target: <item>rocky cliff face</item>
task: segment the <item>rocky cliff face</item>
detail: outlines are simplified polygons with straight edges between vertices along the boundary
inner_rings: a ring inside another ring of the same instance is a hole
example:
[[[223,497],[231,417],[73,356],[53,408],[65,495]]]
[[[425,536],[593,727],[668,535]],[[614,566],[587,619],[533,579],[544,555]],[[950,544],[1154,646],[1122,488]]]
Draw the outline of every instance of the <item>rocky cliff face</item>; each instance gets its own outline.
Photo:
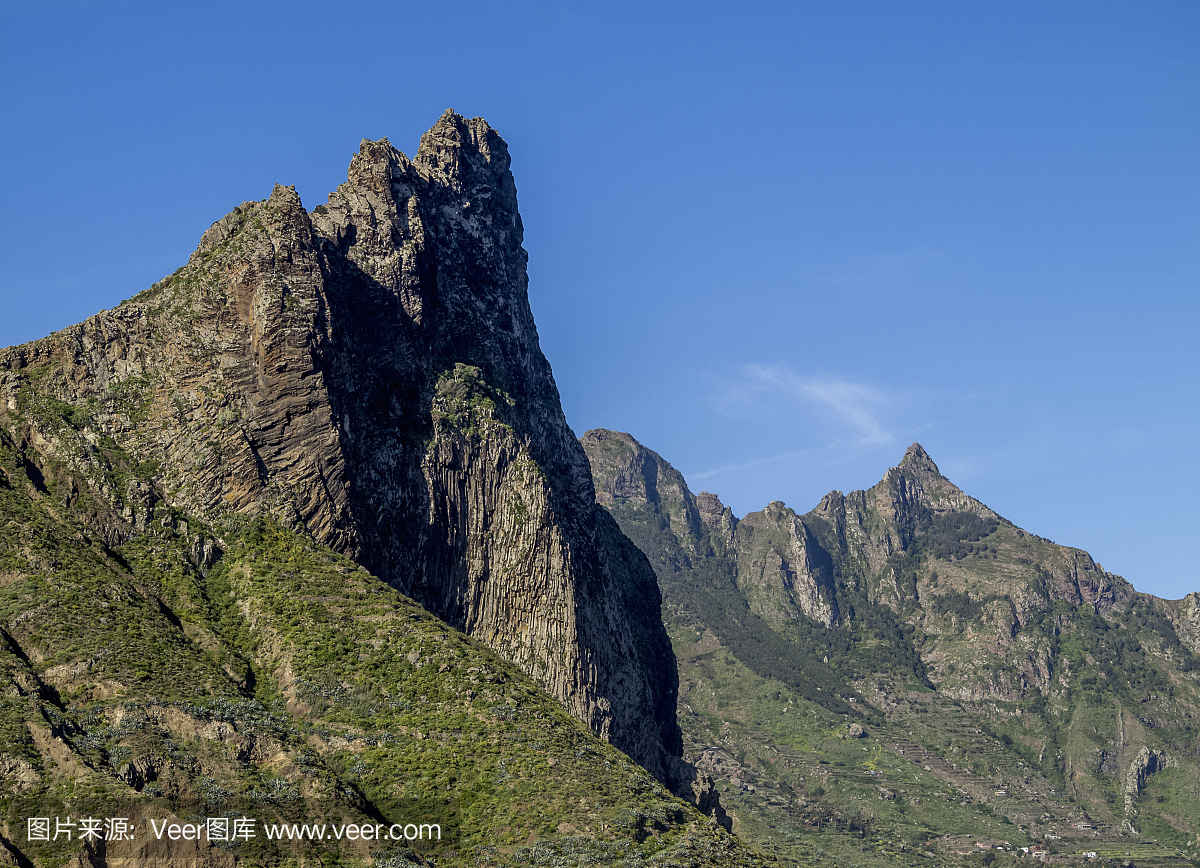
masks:
[[[753,610],[772,626],[778,628],[799,616],[806,616],[828,627],[837,618],[838,610],[833,583],[832,561],[800,517],[778,500],[761,512],[749,514],[737,524],[732,546],[737,555],[736,582]]]
[[[689,489],[682,475],[656,453],[644,447],[628,434],[598,429],[585,433],[581,440],[596,486],[596,501],[603,505],[651,506],[660,510],[669,519],[672,531],[686,550],[694,554],[704,551],[705,519],[701,511],[702,505]]]
[[[1175,602],[1171,609],[1173,625],[1180,638],[1193,653],[1200,654],[1200,592],[1194,592],[1187,595],[1181,600]]]
[[[679,544],[681,563],[688,565],[721,552],[736,553],[738,564],[737,581],[752,610],[775,626],[802,614],[828,625],[837,615],[828,560],[796,514],[779,502],[738,522],[715,494],[704,492],[693,496],[682,475],[663,458],[624,433],[595,428],[580,438],[592,467],[598,503],[614,509],[651,508],[668,522],[670,531]]]
[[[104,494],[93,515],[96,532],[114,547],[165,510],[215,524],[230,514],[268,514],[355,559],[453,625],[473,634],[532,675],[592,729],[663,778],[680,748],[674,714],[676,675],[652,570],[596,502],[587,461],[564,418],[549,365],[541,352],[527,297],[526,257],[507,147],[486,122],[446,113],[426,135],[412,160],[384,141],[364,141],[343,184],[310,214],[290,187],[277,187],[266,201],[245,203],[210,228],[185,267],[128,302],[38,342],[0,352],[0,391],[13,410],[42,395],[86,410],[96,450],[109,440],[148,470],[143,480],[104,477],[85,449],[72,449],[48,427],[24,432],[48,460],[67,462]],[[199,557],[211,560],[219,543],[207,539]]]

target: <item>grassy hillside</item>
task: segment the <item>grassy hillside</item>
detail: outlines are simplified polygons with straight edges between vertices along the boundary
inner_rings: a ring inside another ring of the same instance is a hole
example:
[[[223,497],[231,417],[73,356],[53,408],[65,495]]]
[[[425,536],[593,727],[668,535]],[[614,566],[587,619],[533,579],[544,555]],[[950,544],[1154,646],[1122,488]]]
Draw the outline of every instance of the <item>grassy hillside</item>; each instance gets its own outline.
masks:
[[[754,865],[760,861],[614,748],[599,740],[516,668],[431,615],[356,564],[269,520],[234,517],[214,528],[171,509],[146,489],[144,467],[89,430],[84,410],[31,398],[0,416],[0,863],[57,867],[78,854],[97,863],[166,858],[157,864],[299,864],[316,857],[322,864],[553,865]],[[266,823],[357,823],[440,827],[440,839],[283,842],[266,839]],[[30,841],[28,819],[38,819],[129,818],[135,829],[132,841],[81,844],[78,837]],[[152,824],[205,822],[206,817],[256,820],[254,839],[219,843],[153,841]]]

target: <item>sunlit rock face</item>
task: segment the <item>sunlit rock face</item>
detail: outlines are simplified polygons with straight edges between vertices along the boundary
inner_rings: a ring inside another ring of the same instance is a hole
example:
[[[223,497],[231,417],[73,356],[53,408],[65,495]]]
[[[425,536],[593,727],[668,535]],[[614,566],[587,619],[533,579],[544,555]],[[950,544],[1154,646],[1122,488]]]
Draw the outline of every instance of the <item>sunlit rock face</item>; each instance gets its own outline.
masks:
[[[596,502],[587,461],[562,412],[550,366],[541,352],[527,294],[526,252],[507,146],[485,121],[446,113],[424,137],[412,160],[385,141],[363,141],[344,183],[310,213],[291,187],[277,187],[266,201],[244,203],[209,229],[185,266],[143,294],[48,338],[0,353],[1,387],[13,402],[33,370],[53,370],[36,384],[72,404],[92,402],[97,425],[133,456],[156,465],[151,484],[121,495],[121,509],[98,510],[97,525],[114,545],[134,532],[159,502],[211,522],[231,513],[269,514],[354,558],[454,626],[471,633],[536,678],[577,717],[664,780],[681,747],[674,712],[677,678],[652,569]]]

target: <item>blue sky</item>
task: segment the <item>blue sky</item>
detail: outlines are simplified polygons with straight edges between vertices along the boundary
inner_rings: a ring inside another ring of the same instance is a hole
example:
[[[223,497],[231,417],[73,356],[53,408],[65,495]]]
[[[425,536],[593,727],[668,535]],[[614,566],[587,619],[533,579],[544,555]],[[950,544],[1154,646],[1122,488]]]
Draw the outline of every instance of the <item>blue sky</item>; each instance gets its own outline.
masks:
[[[340,182],[360,139],[386,137],[408,153],[445,108],[486,117],[510,144],[530,255],[531,302],[572,426],[626,429],[684,471],[694,489],[714,490],[741,515],[777,498],[804,512],[828,490],[870,486],[918,439],[952,480],[1019,525],[1061,543],[1082,547],[1143,590],[1174,598],[1200,588],[1192,547],[1200,522],[1196,329],[1200,319],[1200,4],[1185,2],[594,4],[296,3],[28,3],[8,6],[0,39],[0,190],[0,345],[31,340],[126,299],[183,263],[206,227],[243,200],[265,198],[274,183],[294,184],[310,209]]]

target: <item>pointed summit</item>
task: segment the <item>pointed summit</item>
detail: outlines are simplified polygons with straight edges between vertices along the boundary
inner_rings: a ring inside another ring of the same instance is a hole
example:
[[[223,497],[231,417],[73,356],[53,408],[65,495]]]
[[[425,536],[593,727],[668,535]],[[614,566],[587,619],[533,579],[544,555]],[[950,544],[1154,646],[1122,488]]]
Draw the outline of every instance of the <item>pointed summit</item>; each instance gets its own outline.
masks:
[[[904,469],[928,472],[941,477],[939,469],[930,456],[918,442],[913,442],[908,448],[898,467]]]
[[[880,483],[871,490],[879,496],[891,502],[896,515],[906,512],[912,504],[920,504],[934,512],[955,511],[973,513],[983,518],[1001,518],[982,503],[966,494],[942,474],[930,456],[919,443],[914,442],[907,450],[901,462],[886,473]]]
[[[511,162],[506,143],[482,117],[466,119],[449,108],[427,133],[423,135],[413,162],[423,174],[464,190],[472,185],[503,184],[506,179],[511,185],[511,178],[507,173]]]

